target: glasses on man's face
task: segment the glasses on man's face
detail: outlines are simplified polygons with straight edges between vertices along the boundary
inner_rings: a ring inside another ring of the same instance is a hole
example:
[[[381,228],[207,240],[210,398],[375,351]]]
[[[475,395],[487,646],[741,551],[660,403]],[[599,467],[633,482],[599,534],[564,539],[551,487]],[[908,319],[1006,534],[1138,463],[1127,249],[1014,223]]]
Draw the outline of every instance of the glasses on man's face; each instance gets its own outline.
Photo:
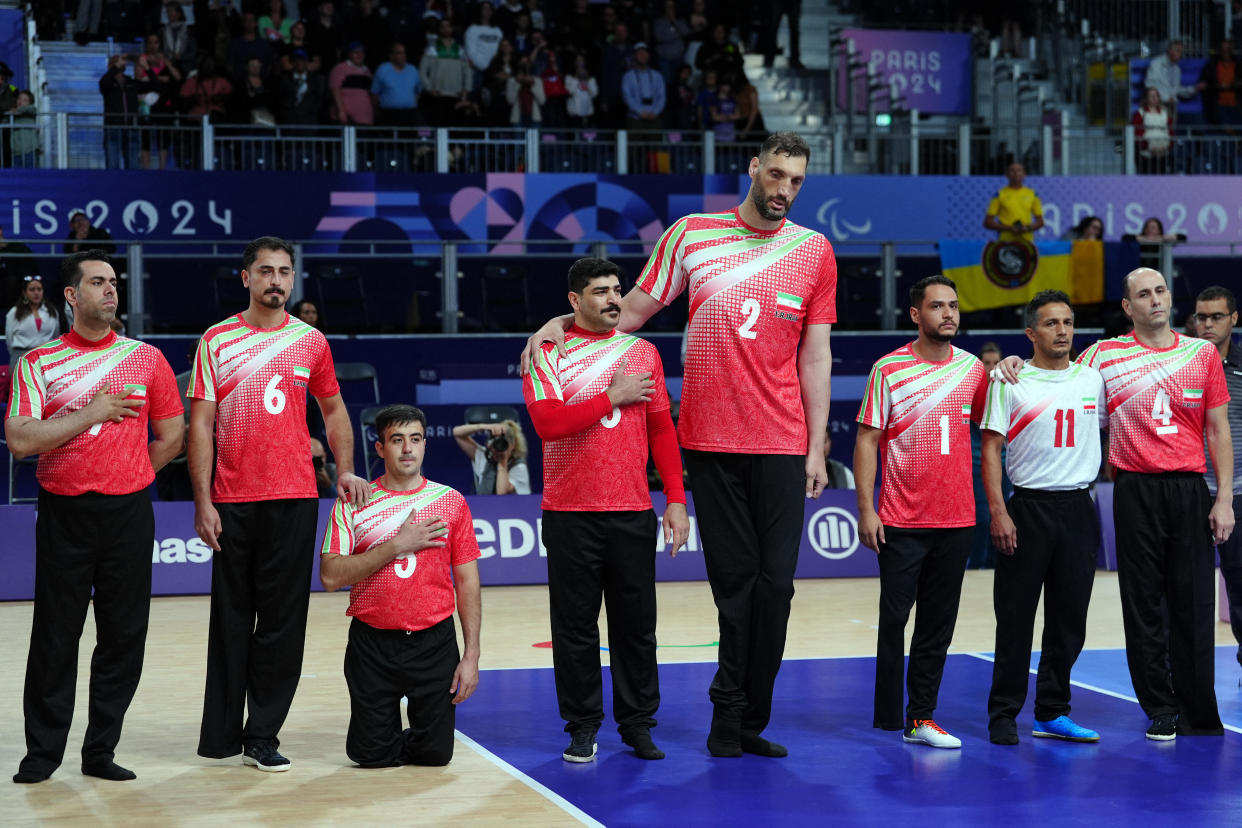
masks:
[[[1211,321],[1212,323],[1217,324],[1222,322],[1231,316],[1231,314],[1218,312],[1211,314],[1195,313],[1194,317],[1197,322],[1201,324]]]
[[[37,275],[28,275],[24,277],[24,281],[30,282],[31,281],[37,281],[41,282],[41,276]]]

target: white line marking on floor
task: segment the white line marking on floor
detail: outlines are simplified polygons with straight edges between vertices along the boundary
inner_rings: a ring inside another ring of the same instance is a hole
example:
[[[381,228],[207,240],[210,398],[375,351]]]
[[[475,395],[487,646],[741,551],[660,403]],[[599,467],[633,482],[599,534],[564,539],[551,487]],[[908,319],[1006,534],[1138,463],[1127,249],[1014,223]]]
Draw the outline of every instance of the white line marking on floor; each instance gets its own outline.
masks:
[[[602,823],[594,819],[563,797],[502,759],[461,732],[455,731],[456,737],[490,763],[543,796],[584,825],[604,828]]]

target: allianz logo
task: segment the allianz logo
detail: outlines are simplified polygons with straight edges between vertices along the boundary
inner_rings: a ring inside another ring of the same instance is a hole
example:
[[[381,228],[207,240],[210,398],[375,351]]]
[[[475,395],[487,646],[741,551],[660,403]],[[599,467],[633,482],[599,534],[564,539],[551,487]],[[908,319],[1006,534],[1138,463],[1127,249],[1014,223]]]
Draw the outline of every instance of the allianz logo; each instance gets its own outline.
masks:
[[[542,518],[537,518],[533,522],[520,518],[502,518],[494,520],[475,518],[473,522],[476,539],[483,559],[499,556],[503,559],[524,557],[533,553],[537,548],[539,557],[546,557],[546,550],[542,541]],[[682,552],[701,552],[701,547],[696,518],[691,515],[688,541]],[[660,553],[666,549],[662,528],[658,527],[655,542],[655,550]]]
[[[213,550],[197,537],[186,539],[174,538],[158,539],[153,542],[152,564],[207,563],[211,561]]]

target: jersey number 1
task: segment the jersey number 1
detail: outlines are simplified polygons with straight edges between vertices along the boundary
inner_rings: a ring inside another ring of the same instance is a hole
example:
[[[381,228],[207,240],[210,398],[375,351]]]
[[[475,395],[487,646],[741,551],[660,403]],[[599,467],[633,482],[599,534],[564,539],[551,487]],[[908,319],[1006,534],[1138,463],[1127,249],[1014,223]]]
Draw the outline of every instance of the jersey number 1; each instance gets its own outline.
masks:
[[[1054,440],[1054,447],[1074,447],[1075,417],[1075,409],[1057,409],[1054,416],[1056,425]]]

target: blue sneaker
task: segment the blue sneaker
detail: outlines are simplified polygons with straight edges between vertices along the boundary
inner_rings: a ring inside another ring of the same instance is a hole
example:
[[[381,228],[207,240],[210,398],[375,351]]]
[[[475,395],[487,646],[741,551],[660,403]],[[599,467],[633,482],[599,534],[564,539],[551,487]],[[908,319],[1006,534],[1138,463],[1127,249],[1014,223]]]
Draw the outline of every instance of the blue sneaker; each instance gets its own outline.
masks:
[[[1051,721],[1035,721],[1032,735],[1036,737],[1053,738],[1078,742],[1098,742],[1100,737],[1098,732],[1080,726],[1067,716],[1063,715]]]

